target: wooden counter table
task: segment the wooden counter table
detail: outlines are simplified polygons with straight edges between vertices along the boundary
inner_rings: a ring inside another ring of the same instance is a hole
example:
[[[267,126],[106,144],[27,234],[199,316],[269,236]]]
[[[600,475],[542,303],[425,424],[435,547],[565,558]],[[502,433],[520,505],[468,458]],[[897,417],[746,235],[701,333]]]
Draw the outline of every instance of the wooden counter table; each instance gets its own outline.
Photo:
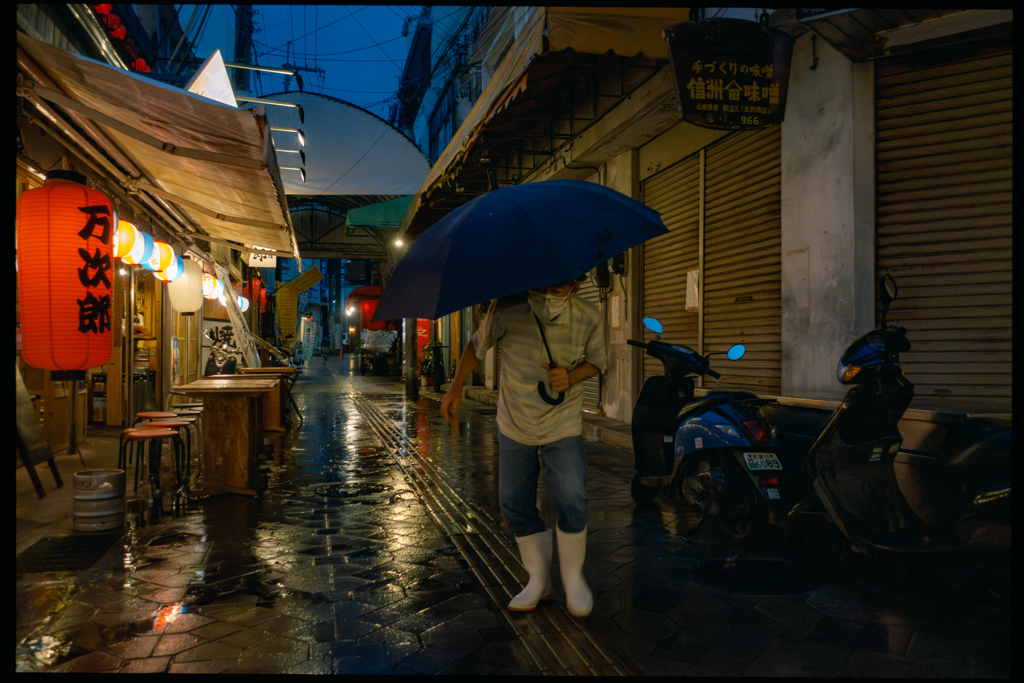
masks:
[[[277,387],[271,392],[264,394],[261,399],[262,407],[262,429],[267,431],[284,432],[283,421],[288,404],[286,395],[287,387],[287,381],[279,381]],[[250,375],[235,374],[231,375],[220,375],[204,376],[204,379],[213,379],[231,381],[242,381],[263,380],[276,381],[283,378],[266,375]]]
[[[282,382],[281,406],[282,410],[282,421],[287,421],[289,404],[294,407],[301,420],[301,414],[291,394],[291,387],[303,370],[297,367],[286,366],[284,367],[257,367],[239,368],[238,372],[246,376],[272,377],[281,378]]]
[[[246,378],[239,376],[213,376],[177,388],[186,396],[203,398],[203,478],[200,491],[194,492],[198,497],[228,493],[256,496],[258,471],[257,458],[262,442],[262,398],[267,394],[279,391],[280,380],[269,378]]]

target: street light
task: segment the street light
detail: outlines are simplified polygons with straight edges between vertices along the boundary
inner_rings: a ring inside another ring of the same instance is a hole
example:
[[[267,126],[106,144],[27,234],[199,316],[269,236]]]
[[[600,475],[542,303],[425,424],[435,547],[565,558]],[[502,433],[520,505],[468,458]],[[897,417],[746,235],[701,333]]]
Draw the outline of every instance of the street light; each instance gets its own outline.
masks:
[[[269,128],[273,131],[292,132],[297,133],[298,141],[300,146],[305,146],[305,142],[304,133],[301,129],[285,127],[278,127],[272,126]]]
[[[404,244],[402,240],[400,239],[396,239],[394,243],[396,247],[397,246],[400,247]]]
[[[291,167],[281,166],[280,169],[283,170],[290,170],[297,171],[301,174],[302,182],[306,182],[306,174],[304,168],[295,167]]]
[[[306,162],[304,151],[300,150],[284,149],[279,149],[275,152],[282,153],[295,153],[299,154],[302,161],[303,167]]]

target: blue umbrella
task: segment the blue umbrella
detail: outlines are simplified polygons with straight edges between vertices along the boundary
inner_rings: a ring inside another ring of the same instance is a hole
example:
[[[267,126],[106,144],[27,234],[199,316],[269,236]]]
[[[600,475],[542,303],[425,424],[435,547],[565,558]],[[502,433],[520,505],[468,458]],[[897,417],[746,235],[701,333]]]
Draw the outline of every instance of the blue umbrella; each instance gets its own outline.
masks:
[[[596,183],[572,180],[552,180],[495,189],[456,209],[425,231],[399,262],[383,291],[373,321],[398,318],[437,318],[469,306],[530,289],[568,281],[637,244],[667,232],[659,213],[620,193]]]

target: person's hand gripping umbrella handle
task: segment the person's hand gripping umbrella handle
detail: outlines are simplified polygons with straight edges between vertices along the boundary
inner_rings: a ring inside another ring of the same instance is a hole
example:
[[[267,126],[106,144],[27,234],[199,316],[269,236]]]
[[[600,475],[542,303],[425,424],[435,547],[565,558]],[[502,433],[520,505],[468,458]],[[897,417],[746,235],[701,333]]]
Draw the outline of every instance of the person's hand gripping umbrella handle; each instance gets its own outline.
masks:
[[[544,401],[550,405],[559,405],[564,401],[565,395],[565,391],[559,391],[557,398],[553,398],[547,392],[543,380],[538,382],[538,390],[541,397]],[[538,317],[534,313],[534,316],[541,334],[542,339],[549,358],[549,363],[545,369],[551,370],[557,367],[555,364],[546,339],[543,328]]]

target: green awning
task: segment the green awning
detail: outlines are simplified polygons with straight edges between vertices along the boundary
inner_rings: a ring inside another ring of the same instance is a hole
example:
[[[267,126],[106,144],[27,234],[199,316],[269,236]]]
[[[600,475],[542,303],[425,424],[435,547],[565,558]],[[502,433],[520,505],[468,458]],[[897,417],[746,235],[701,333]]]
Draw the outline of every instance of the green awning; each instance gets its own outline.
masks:
[[[414,196],[410,195],[395,199],[349,210],[345,222],[346,231],[361,228],[388,228],[397,229],[401,224],[402,219]]]

